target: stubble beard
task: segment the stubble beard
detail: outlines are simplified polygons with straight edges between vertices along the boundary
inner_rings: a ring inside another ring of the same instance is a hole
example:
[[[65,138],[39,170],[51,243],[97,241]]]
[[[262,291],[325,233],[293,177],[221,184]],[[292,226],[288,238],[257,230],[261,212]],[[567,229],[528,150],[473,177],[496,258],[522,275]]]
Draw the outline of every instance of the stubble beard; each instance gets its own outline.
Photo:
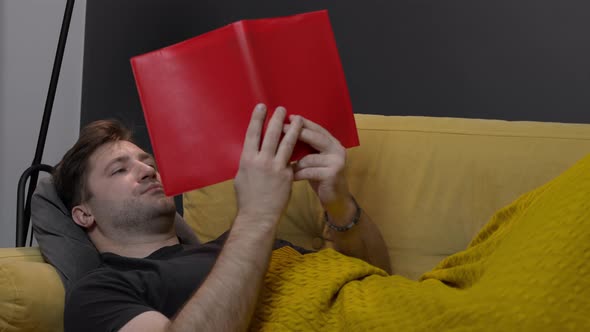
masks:
[[[112,231],[127,234],[131,236],[140,234],[147,235],[163,234],[169,232],[172,228],[174,223],[176,210],[175,204],[173,198],[164,196],[155,200],[147,201],[135,198],[131,198],[124,201],[111,211]]]

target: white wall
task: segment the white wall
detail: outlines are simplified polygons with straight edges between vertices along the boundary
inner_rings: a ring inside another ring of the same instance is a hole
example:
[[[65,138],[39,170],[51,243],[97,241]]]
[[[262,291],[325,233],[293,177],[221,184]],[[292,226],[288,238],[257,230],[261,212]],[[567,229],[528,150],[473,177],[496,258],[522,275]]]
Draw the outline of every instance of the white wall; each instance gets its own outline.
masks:
[[[16,193],[18,180],[21,174],[31,163],[34,155],[48,87],[65,6],[67,0],[0,0],[0,247],[13,247],[15,243],[16,219]],[[77,0],[75,5],[50,124],[42,162],[53,166],[78,137],[80,114],[84,29],[86,0]]]

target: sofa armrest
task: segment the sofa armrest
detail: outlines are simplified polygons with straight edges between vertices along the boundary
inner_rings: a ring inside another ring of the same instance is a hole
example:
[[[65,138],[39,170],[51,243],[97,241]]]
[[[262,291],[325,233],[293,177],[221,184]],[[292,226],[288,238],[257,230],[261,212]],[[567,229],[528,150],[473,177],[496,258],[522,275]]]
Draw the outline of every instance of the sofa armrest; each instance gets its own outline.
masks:
[[[0,248],[0,331],[63,331],[64,288],[60,278],[55,269],[50,265],[44,262],[41,253],[37,247],[31,248]]]
[[[17,248],[0,248],[0,264],[14,261],[37,262],[44,262],[42,255],[38,247],[21,247]]]

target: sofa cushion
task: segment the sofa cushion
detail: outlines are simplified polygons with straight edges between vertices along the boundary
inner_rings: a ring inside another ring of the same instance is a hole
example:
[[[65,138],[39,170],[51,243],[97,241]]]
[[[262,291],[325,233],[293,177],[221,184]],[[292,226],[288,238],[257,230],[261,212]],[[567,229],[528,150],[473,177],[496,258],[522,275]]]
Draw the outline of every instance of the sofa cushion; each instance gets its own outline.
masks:
[[[361,146],[348,150],[347,175],[351,191],[383,234],[389,250],[393,272],[414,279],[432,268],[443,258],[464,249],[472,238],[495,211],[509,203],[521,194],[541,185],[565,170],[590,151],[590,125],[449,118],[364,115],[355,115]],[[184,217],[204,242],[214,238],[230,227],[236,212],[232,180],[184,194]],[[309,186],[303,182],[295,185],[288,207],[278,229],[278,236],[309,249],[330,245],[322,239],[323,222],[321,208]]]
[[[0,331],[12,332],[17,331],[36,331],[59,332],[63,330],[64,289],[58,273],[51,265],[42,262],[26,261],[36,255],[19,256],[23,253],[16,252],[14,257],[6,257],[7,249],[2,249],[2,256],[0,260]],[[32,251],[37,250],[37,259],[42,261],[42,257],[36,248],[26,248]]]

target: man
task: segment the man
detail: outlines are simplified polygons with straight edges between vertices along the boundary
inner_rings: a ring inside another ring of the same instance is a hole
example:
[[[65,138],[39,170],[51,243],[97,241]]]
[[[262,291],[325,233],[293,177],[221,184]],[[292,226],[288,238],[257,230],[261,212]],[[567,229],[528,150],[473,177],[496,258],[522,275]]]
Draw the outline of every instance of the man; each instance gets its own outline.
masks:
[[[76,223],[87,230],[87,234],[102,256],[103,266],[79,280],[67,295],[65,313],[65,331],[230,331],[247,329],[254,310],[275,241],[277,223],[288,201],[293,181],[309,180],[327,214],[331,237],[338,251],[362,259],[389,272],[389,259],[384,242],[377,228],[360,209],[349,191],[344,174],[345,164],[345,148],[321,126],[299,116],[291,116],[285,125],[286,110],[281,107],[275,109],[263,138],[262,130],[266,115],[266,106],[256,105],[246,134],[238,172],[235,179],[238,212],[232,227],[223,239],[195,247],[180,245],[174,227],[175,206],[172,198],[165,196],[152,157],[129,141],[130,134],[115,123],[105,121],[94,123],[83,129],[79,140],[66,154],[54,173],[55,184]],[[293,164],[289,162],[297,140],[308,143],[319,152],[305,157]]]

